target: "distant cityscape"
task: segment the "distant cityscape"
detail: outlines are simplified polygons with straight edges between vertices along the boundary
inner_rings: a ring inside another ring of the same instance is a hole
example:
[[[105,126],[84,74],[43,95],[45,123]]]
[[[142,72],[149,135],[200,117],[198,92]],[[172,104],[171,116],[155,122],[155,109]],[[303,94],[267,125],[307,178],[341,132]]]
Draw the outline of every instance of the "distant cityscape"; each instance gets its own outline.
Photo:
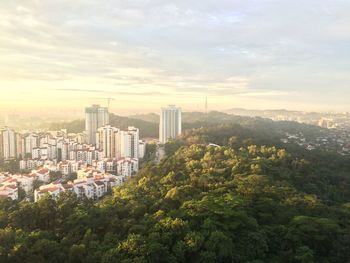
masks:
[[[70,133],[65,129],[50,131],[22,131],[6,126],[0,132],[0,157],[5,163],[14,162],[20,172],[12,174],[7,172],[0,173],[0,196],[15,199],[19,198],[19,188],[26,198],[36,201],[46,194],[56,197],[62,192],[69,191],[75,192],[77,196],[98,199],[114,186],[120,185],[139,171],[140,162],[145,156],[147,149],[147,143],[156,143],[156,154],[155,161],[160,161],[164,155],[163,145],[171,139],[177,138],[182,132],[182,109],[173,105],[161,108],[159,118],[159,138],[149,141],[140,138],[140,130],[136,127],[132,126],[122,129],[110,125],[110,116],[108,107],[102,107],[98,105],[94,105],[85,108],[85,131],[78,133]],[[314,125],[320,127],[320,133],[316,136],[310,136],[299,131],[294,133],[292,131],[284,133],[280,138],[281,142],[296,144],[308,150],[322,149],[339,153],[343,155],[350,154],[350,115],[346,113],[323,114],[281,110],[255,111],[240,109],[230,109],[227,113],[241,116],[269,118],[275,121],[290,121]]]
[[[311,136],[298,131],[294,133],[291,132],[285,133],[281,140],[284,143],[294,143],[308,150],[323,149],[327,151],[332,151],[343,155],[350,154],[350,113],[327,113],[307,112],[280,110],[257,110],[235,109],[227,110],[227,113],[243,116],[268,118],[274,121],[289,121],[313,125],[325,129],[319,136]]]
[[[61,192],[71,190],[79,196],[85,196],[89,198],[99,198],[113,186],[122,184],[128,178],[136,174],[139,168],[139,161],[144,158],[147,146],[146,141],[140,140],[139,129],[130,125],[126,130],[122,130],[109,124],[109,108],[98,105],[93,105],[85,109],[85,131],[81,133],[68,133],[65,128],[58,131],[34,132],[29,131],[19,132],[9,127],[4,127],[0,134],[0,158],[7,162],[18,161],[20,173],[15,174],[5,173],[0,173],[0,196],[8,197],[14,200],[19,198],[18,189],[22,189],[27,197],[33,197],[35,202],[46,193],[56,197]],[[173,139],[181,134],[181,108],[171,105],[161,109],[159,132],[160,136],[157,144],[165,144],[169,139]],[[34,190],[35,181],[43,184]],[[65,180],[73,174],[77,175],[71,180]],[[158,152],[162,156],[162,148]],[[53,181],[51,175],[56,175]]]
[[[298,111],[278,110],[250,110],[238,108],[234,108],[226,111],[227,113],[241,116],[256,117],[268,118],[277,121],[293,121],[313,125],[319,126],[324,128],[333,129],[339,129],[350,128],[350,113],[346,112],[342,113],[331,113],[309,112]]]

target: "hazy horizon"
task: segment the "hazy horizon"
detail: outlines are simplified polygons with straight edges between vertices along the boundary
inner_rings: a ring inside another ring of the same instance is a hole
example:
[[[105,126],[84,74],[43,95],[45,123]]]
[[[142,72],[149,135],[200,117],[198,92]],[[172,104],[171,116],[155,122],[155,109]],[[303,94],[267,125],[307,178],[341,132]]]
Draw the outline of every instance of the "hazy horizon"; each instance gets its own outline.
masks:
[[[76,120],[85,118],[85,107],[73,110],[63,110],[56,112],[45,113],[38,111],[23,112],[19,111],[9,112],[0,112],[0,120],[3,119],[8,120],[8,118],[19,120],[26,117],[43,119],[41,121],[56,122],[60,122]],[[246,115],[244,114],[241,116],[260,116],[260,114],[254,115],[255,112],[259,112],[263,115],[263,112],[276,111],[286,111],[290,113],[296,112],[310,114],[314,113],[323,114],[341,114],[350,113],[345,111],[305,111],[291,110],[280,108],[281,109],[275,108],[276,109],[271,108],[259,109],[249,108],[233,107],[233,108],[222,110],[208,109],[209,112],[216,111],[224,113],[242,115],[239,113],[234,113],[234,111],[246,111]],[[109,113],[119,116],[132,117],[132,116],[154,114],[160,115],[160,109],[152,111],[146,111],[134,109],[130,109],[130,111],[117,111],[110,109]],[[181,109],[185,113],[191,113],[200,112],[204,113],[205,111],[204,104],[203,107],[198,109],[199,110],[193,109],[195,110]],[[91,106],[90,104],[85,106]],[[100,106],[106,106],[105,104]],[[71,115],[67,115],[68,112]]]
[[[106,98],[113,98],[110,111],[125,115],[146,112],[158,112],[160,107],[169,104],[175,104],[187,111],[203,111],[205,96],[209,97],[209,109],[222,111],[232,108],[265,109],[283,109],[305,111],[350,111],[349,67],[350,55],[348,51],[350,39],[349,1],[269,1],[175,1],[139,1],[135,2],[109,1],[98,3],[91,1],[17,1],[0,2],[0,92],[0,112],[28,113],[45,115],[63,112],[82,113],[84,107],[94,103],[106,105]]]

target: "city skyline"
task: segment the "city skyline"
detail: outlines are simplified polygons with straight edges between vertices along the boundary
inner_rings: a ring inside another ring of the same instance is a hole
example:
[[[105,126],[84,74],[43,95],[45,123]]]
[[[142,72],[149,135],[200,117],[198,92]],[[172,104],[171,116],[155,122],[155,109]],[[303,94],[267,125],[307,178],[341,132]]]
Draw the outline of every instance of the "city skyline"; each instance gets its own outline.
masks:
[[[134,110],[154,112],[164,104],[174,103],[189,111],[203,109],[204,99],[208,95],[211,110],[224,110],[235,107],[263,109],[270,108],[315,111],[350,111],[348,100],[350,96],[348,69],[350,60],[347,50],[350,39],[348,8],[350,3],[346,1],[265,1],[222,1],[220,5],[213,1],[179,1],[175,3],[168,1],[140,1],[136,4],[127,2],[107,1],[100,5],[84,1],[65,2],[55,1],[46,4],[35,1],[4,1],[0,3],[0,29],[2,33],[0,44],[0,111],[40,112],[44,109],[53,110],[59,108],[74,110],[93,103],[105,104],[108,97],[116,99],[111,104],[111,112],[129,113]]]

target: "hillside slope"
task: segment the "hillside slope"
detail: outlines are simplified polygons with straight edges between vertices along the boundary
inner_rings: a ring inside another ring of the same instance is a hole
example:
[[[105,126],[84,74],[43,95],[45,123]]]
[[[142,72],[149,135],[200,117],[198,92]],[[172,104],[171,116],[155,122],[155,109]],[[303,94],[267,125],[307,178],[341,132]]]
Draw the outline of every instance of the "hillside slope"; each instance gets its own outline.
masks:
[[[235,150],[230,147],[213,147],[197,144],[181,148],[158,165],[151,163],[144,165],[137,177],[131,180],[121,187],[115,188],[112,195],[95,204],[87,200],[79,200],[71,195],[63,195],[57,200],[43,198],[37,203],[1,201],[0,236],[0,262],[101,262],[105,263],[120,262],[126,263],[137,262],[203,262],[207,263],[222,262],[323,262],[346,263],[350,258],[350,212],[349,197],[343,195],[343,203],[339,202],[332,205],[322,199],[328,190],[320,187],[320,194],[313,194],[302,191],[300,186],[307,180],[308,184],[325,178],[317,178],[318,168],[289,154],[284,150],[273,147],[258,147],[253,145]],[[341,186],[333,185],[341,192]],[[322,181],[326,186],[328,181]]]

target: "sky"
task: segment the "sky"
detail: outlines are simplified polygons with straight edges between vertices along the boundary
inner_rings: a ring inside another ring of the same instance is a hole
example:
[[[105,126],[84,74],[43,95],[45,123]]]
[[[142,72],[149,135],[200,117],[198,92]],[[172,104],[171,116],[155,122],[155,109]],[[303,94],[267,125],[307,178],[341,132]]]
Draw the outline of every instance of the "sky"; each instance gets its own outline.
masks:
[[[350,111],[350,0],[171,0],[113,0],[49,0],[0,0],[0,111],[48,114],[74,112],[83,112],[83,108],[93,103],[107,105],[107,98],[113,98],[110,110],[119,113],[138,113],[156,111],[162,106],[169,104],[177,104],[185,110],[204,110],[204,102],[207,95],[210,110],[223,110],[232,108],[313,110],[318,111]]]

